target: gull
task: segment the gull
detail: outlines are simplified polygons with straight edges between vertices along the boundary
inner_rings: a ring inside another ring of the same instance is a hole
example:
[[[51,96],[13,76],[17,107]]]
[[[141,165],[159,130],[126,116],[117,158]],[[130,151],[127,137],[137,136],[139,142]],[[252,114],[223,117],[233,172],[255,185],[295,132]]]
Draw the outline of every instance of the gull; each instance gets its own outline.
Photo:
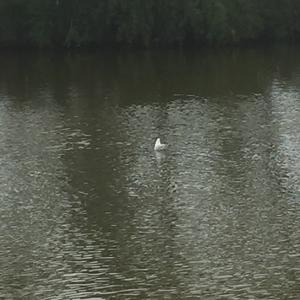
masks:
[[[167,147],[167,145],[166,144],[162,144],[160,141],[160,138],[157,138],[154,146],[154,150],[157,151],[161,151],[166,149]]]

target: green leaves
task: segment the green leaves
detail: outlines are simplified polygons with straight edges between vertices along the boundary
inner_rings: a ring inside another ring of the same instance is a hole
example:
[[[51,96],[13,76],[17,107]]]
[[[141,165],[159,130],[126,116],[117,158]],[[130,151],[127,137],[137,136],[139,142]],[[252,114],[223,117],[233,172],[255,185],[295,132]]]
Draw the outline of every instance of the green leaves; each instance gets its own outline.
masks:
[[[89,0],[85,1],[75,0],[8,0],[0,2],[0,46],[22,46],[53,47],[123,46],[136,47],[181,46],[189,44],[204,45],[240,44],[251,41],[270,40],[297,40],[300,36],[300,0],[156,0]]]

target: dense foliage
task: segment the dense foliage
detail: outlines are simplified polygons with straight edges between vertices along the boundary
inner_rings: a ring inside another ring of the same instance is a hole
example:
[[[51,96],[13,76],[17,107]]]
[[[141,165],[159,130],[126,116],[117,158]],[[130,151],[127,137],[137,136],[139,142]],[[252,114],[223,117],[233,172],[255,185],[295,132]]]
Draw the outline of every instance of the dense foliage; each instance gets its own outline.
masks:
[[[300,0],[143,0],[11,0],[0,0],[0,46],[76,47],[89,46],[118,46],[122,45],[144,47],[184,45],[202,45],[239,44],[256,41],[276,40],[293,41],[300,39]]]

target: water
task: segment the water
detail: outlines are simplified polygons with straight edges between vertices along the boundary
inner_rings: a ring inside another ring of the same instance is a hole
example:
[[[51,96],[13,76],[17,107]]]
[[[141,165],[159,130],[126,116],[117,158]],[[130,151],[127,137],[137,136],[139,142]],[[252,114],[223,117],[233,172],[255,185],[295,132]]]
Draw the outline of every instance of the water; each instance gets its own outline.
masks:
[[[231,51],[142,53],[122,54],[1,54],[0,95],[0,299],[7,299],[299,299],[300,291],[300,214],[300,56],[297,47]],[[166,153],[154,153],[153,148],[156,137],[170,145]]]

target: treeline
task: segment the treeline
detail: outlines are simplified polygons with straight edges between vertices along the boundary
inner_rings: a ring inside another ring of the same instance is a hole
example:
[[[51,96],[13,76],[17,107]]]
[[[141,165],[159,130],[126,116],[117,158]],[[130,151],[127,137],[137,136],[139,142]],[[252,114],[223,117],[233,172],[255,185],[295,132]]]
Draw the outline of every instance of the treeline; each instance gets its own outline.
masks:
[[[264,41],[295,41],[300,40],[300,0],[139,0],[0,0],[0,47],[20,46],[25,47],[87,47],[121,46],[144,47],[194,45],[211,45],[240,44]]]

